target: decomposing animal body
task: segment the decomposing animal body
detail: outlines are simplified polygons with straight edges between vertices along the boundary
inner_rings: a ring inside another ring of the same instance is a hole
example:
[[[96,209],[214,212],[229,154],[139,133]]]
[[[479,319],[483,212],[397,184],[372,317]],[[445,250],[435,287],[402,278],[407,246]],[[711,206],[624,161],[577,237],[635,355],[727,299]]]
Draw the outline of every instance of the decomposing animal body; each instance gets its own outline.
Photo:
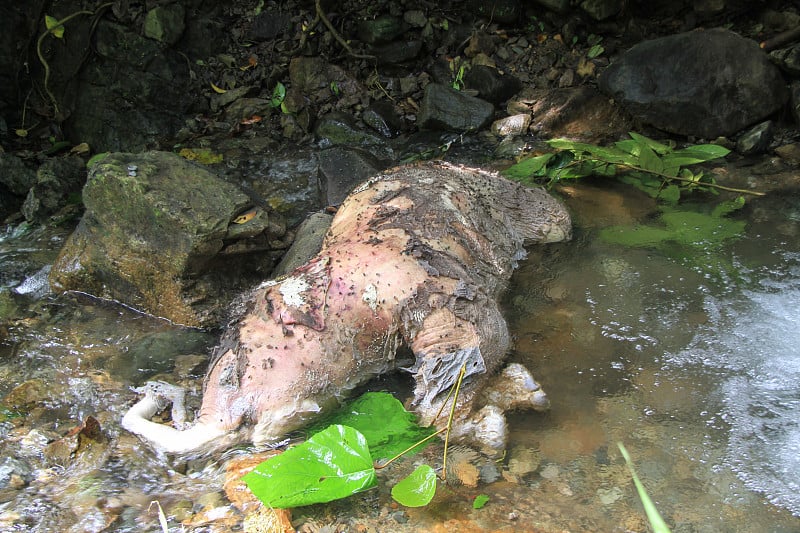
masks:
[[[278,441],[343,400],[355,387],[377,375],[397,369],[396,351],[403,342],[415,358],[407,369],[416,383],[411,408],[424,424],[445,425],[447,416],[435,418],[464,365],[466,369],[453,423],[453,438],[474,442],[491,451],[502,450],[506,441],[505,409],[545,407],[547,399],[526,368],[516,363],[502,368],[511,338],[497,302],[519,260],[526,256],[524,245],[562,241],[571,237],[571,220],[564,206],[542,189],[525,187],[488,172],[439,162],[397,167],[376,176],[354,190],[339,208],[318,255],[282,279],[263,283],[246,297],[246,308],[224,333],[207,376],[199,416],[188,428],[180,429],[148,420],[171,399],[180,400],[177,387],[152,385],[141,388],[145,395],[123,418],[123,426],[164,452],[175,453],[206,451],[247,439],[259,445]],[[181,420],[181,402],[176,400],[173,419]]]

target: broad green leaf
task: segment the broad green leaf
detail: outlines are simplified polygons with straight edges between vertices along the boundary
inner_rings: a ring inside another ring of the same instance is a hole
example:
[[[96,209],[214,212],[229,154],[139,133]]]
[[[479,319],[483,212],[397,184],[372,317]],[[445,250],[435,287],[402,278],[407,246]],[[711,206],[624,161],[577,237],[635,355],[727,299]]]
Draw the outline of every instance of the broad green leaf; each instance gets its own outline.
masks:
[[[655,533],[670,533],[670,530],[662,518],[654,504],[647,493],[643,485],[639,479],[629,455],[626,449],[622,443],[618,442],[618,446],[629,469],[631,474],[639,496],[645,510],[649,522],[652,528]]]
[[[677,204],[680,199],[680,188],[676,185],[668,185],[662,189],[658,194],[658,199],[668,204],[673,205]]]
[[[638,167],[646,171],[658,174],[662,174],[664,166],[661,160],[651,148],[646,145],[642,145],[640,150]]]
[[[663,159],[665,165],[670,165],[685,166],[705,162],[724,157],[730,153],[730,150],[718,145],[708,144],[691,146],[678,150],[665,155]]]
[[[250,489],[265,505],[277,508],[288,508],[332,501],[369,489],[376,484],[375,470],[364,436],[355,429],[340,425],[333,425],[315,435],[303,443],[263,462],[242,478]]]
[[[721,217],[726,216],[731,213],[742,208],[745,204],[745,200],[743,196],[739,196],[732,200],[724,201],[717,205],[712,212],[712,217]]]
[[[552,159],[555,154],[550,153],[524,159],[501,172],[506,177],[515,180],[525,180],[535,176],[541,176],[548,162]]]
[[[473,509],[482,509],[489,500],[489,496],[485,494],[478,494],[474,499],[472,505]]]
[[[63,24],[59,24],[59,20],[49,15],[45,15],[45,23],[46,27],[54,37],[59,38],[63,38],[64,32],[64,28]]]
[[[630,137],[639,144],[648,147],[655,152],[661,155],[669,153],[673,151],[673,147],[659,142],[642,135],[635,132],[629,132]]]
[[[383,392],[368,392],[349,403],[309,429],[310,434],[330,424],[338,424],[352,427],[365,436],[372,457],[376,459],[393,457],[433,433],[436,428],[422,428],[417,424],[415,415],[405,410],[401,402],[389,393]],[[414,452],[421,451],[424,446],[419,446]]]
[[[273,90],[270,103],[272,107],[276,108],[281,106],[285,100],[286,92],[286,88],[284,84],[278,81]]]
[[[402,505],[409,507],[421,507],[427,505],[432,499],[435,494],[436,488],[436,475],[433,469],[427,464],[422,464],[415,469],[411,474],[399,482],[392,488],[391,492],[393,499]]]
[[[628,153],[615,147],[602,147],[586,143],[576,142],[565,139],[554,139],[546,141],[549,145],[558,150],[569,150],[576,153],[576,156],[587,153],[588,157],[602,160],[613,163],[623,163],[628,164],[631,160],[631,155]]]

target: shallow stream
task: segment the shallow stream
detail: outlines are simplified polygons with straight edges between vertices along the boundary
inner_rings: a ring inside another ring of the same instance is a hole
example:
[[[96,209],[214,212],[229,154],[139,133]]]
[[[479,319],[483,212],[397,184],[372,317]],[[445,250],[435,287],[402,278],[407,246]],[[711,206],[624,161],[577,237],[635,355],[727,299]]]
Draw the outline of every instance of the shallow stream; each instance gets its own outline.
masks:
[[[464,475],[461,485],[441,488],[429,508],[402,509],[392,505],[387,485],[346,501],[294,510],[294,520],[308,531],[649,531],[642,508],[615,443],[624,442],[651,497],[674,532],[800,532],[800,278],[800,196],[784,193],[752,202],[731,218],[744,222],[741,237],[693,240],[692,233],[635,247],[615,243],[610,226],[664,226],[654,203],[630,189],[584,185],[562,190],[576,215],[576,237],[572,242],[533,250],[514,279],[505,305],[516,343],[512,358],[526,363],[547,391],[553,406],[549,413],[511,415],[512,443],[504,460],[495,464],[461,453],[480,467],[480,485]],[[0,399],[0,531],[160,531],[157,515],[149,503],[158,499],[176,529],[180,519],[193,519],[196,531],[225,531],[242,523],[220,492],[222,465],[231,455],[176,464],[156,455],[118,427],[118,421],[135,396],[129,388],[157,375],[199,391],[213,334],[180,328],[119,306],[78,295],[43,296],[42,279],[67,233],[10,231],[0,238]],[[89,417],[95,417],[105,438],[51,445]],[[484,509],[472,510],[471,499],[482,493],[490,497]],[[422,458],[436,462],[436,449],[432,447]]]

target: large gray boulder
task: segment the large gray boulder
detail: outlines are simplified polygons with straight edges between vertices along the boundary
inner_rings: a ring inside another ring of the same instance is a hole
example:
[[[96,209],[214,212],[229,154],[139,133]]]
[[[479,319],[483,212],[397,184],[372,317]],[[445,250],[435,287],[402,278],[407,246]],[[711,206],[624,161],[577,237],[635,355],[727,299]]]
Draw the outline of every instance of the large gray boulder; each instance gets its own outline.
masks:
[[[599,85],[602,90],[612,96],[637,118],[656,127],[673,133],[710,138],[732,134],[763,119],[780,108],[788,97],[786,84],[780,73],[755,42],[722,28],[678,34],[637,44],[609,66],[600,76]]]
[[[119,301],[148,313],[190,326],[218,326],[229,302],[244,289],[267,277],[276,259],[288,245],[285,224],[280,216],[255,205],[249,196],[203,167],[170,153],[149,152],[141,154],[114,153],[92,166],[82,195],[86,210],[81,222],[65,244],[51,271],[50,284],[55,291],[75,290]]]

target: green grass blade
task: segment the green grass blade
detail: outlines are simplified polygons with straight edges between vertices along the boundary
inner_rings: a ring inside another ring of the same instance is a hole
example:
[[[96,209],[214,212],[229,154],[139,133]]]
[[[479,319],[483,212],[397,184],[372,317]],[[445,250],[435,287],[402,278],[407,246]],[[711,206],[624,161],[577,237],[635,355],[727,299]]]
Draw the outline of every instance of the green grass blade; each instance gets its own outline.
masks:
[[[643,485],[639,479],[627,450],[620,441],[617,444],[624,459],[630,471],[639,496],[645,510],[649,522],[652,528],[655,533],[671,533],[670,530],[659,513],[646,491]]]

